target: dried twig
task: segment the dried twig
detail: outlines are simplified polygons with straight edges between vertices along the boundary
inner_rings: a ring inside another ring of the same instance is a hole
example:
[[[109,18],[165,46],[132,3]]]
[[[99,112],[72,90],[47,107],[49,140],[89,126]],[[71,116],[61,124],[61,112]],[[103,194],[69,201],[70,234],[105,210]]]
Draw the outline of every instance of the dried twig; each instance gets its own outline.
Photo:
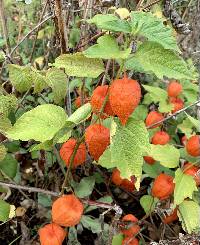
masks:
[[[172,118],[177,116],[179,114],[196,105],[199,103],[200,103],[200,100],[197,100],[197,101],[190,105],[172,114],[159,121],[148,126],[147,129],[152,128],[152,127],[164,122]]]
[[[54,15],[49,15],[51,16],[48,16],[42,21],[38,24],[29,32],[22,38],[19,42],[12,50],[9,55],[10,56],[12,56],[15,51],[21,44],[22,43],[27,39],[25,38],[27,38],[42,25],[50,19],[54,17]]]

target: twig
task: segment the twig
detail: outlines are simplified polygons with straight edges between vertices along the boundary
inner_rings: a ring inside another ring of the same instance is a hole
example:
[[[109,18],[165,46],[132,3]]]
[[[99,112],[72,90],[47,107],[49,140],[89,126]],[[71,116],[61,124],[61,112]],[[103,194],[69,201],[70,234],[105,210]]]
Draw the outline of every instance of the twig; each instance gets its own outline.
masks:
[[[23,190],[30,192],[34,192],[41,193],[52,196],[57,197],[59,197],[61,194],[58,192],[51,191],[42,189],[40,188],[24,186],[17,184],[8,183],[3,181],[0,181],[0,185],[9,187],[14,189]],[[110,209],[114,210],[116,212],[121,214],[122,212],[121,208],[119,206],[107,203],[95,201],[84,199],[86,198],[81,198],[80,200],[85,204],[87,205],[99,207],[99,208]]]
[[[33,56],[37,40],[38,34],[40,27],[40,25],[36,30],[34,42],[33,41],[32,49],[30,57],[30,63],[32,63]],[[46,1],[42,10],[42,12],[40,16],[38,24],[41,23],[43,17],[45,13],[48,3],[49,0],[46,0]]]
[[[56,157],[61,170],[62,170],[63,175],[65,176],[66,173],[64,167],[62,160],[59,153],[58,152],[57,148],[54,146],[53,149],[53,151]]]
[[[148,9],[154,5],[160,2],[162,0],[157,0],[153,2],[149,4],[148,4],[141,9],[144,10]]]
[[[101,83],[102,86],[105,85],[106,78],[108,71],[110,67],[110,66],[112,60],[111,59],[107,61],[106,67],[102,81],[102,85]]]
[[[198,100],[192,104],[187,106],[171,115],[170,115],[159,121],[148,126],[147,129],[153,128],[152,127],[164,122],[172,118],[185,111],[191,107],[192,107],[198,104],[199,102],[200,104],[200,100]]]
[[[22,38],[19,42],[12,50],[10,54],[11,57],[12,55],[15,51],[21,44],[22,43],[26,40],[27,36],[28,37],[36,30],[42,25],[50,19],[54,17],[54,15],[49,15],[51,16],[48,16],[42,21],[38,24],[29,32]]]
[[[101,32],[99,33],[87,40],[75,49],[78,50],[83,47],[86,46],[86,45],[94,40],[95,40],[106,33],[105,31],[103,32]]]
[[[8,33],[8,31],[5,18],[4,9],[4,5],[3,0],[0,0],[0,17],[2,25],[2,29],[3,33],[6,43],[7,55],[10,53],[10,43]]]
[[[21,190],[25,190],[29,192],[33,192],[42,193],[48,195],[55,196],[59,196],[59,193],[57,192],[50,191],[39,188],[33,187],[24,186],[16,184],[4,182],[5,181],[0,181],[0,185],[5,186],[16,189]]]

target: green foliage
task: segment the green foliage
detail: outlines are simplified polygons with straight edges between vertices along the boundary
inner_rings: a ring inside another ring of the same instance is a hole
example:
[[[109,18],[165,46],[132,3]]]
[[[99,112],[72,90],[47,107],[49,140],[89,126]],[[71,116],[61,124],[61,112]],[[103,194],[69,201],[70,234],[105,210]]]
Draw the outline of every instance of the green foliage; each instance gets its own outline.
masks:
[[[101,225],[99,221],[99,219],[96,219],[89,216],[83,215],[82,214],[81,223],[85,228],[90,230],[94,233],[100,233],[102,230]],[[105,227],[105,222],[104,225]]]
[[[140,180],[142,173],[143,157],[146,151],[150,150],[150,147],[147,129],[142,121],[135,121],[134,119],[130,118],[127,123],[125,127],[124,127],[117,123],[116,131],[112,137],[112,141],[109,150],[106,150],[99,160],[99,164],[106,168],[110,168],[117,167],[120,171],[123,178],[129,179],[133,175],[137,178],[136,187],[138,190],[140,185]]]
[[[25,113],[20,117],[12,128],[8,130],[7,134],[9,138],[19,140],[19,139],[24,141],[32,139],[36,141],[44,142],[48,140],[51,140],[55,135],[64,125],[67,119],[66,113],[65,112],[61,107],[50,104],[44,104],[46,105],[41,105]]]
[[[199,206],[196,202],[189,200],[185,200],[179,205],[178,214],[179,219],[182,223],[182,226],[184,230],[190,234],[195,231],[198,232],[200,226],[199,211]]]
[[[123,238],[123,234],[119,233],[119,234],[113,236],[112,245],[121,245],[122,243]]]
[[[155,160],[160,162],[160,164],[166,167],[170,168],[174,168],[178,166],[179,162],[180,155],[179,150],[172,145],[167,144],[165,145],[155,145],[151,144],[151,149],[148,154],[155,159]]]
[[[24,92],[28,90],[34,85],[34,93],[36,93],[40,92],[46,87],[45,78],[41,73],[32,67],[28,66],[22,66],[11,64],[9,66],[8,64],[9,72],[9,77],[13,85],[16,89],[16,90],[20,92]]]
[[[84,121],[90,117],[91,115],[91,110],[92,112],[91,105],[90,103],[86,103],[86,104],[77,109],[68,119],[67,121],[70,122],[72,122],[77,125],[78,124]]]
[[[182,80],[180,81],[183,87],[183,94],[184,96],[187,100],[189,104],[194,103],[197,99],[199,88],[198,90],[198,85],[191,82],[192,81],[186,80]]]
[[[151,99],[151,103],[152,102],[156,103],[159,102],[159,111],[163,113],[170,112],[173,108],[173,106],[172,105],[168,103],[168,95],[166,91],[167,90],[162,89],[158,87],[149,86],[147,85],[143,85],[144,88],[147,92],[148,90],[148,100]]]
[[[140,204],[143,208],[146,214],[148,214],[154,211],[156,204],[158,200],[158,199],[153,197],[149,195],[143,195],[140,199]]]
[[[0,201],[0,221],[5,222],[9,219],[10,209],[10,204],[9,204],[3,200],[1,198]]]
[[[91,58],[113,59],[126,59],[129,55],[131,51],[130,48],[126,49],[123,51],[121,51],[119,47],[115,38],[109,35],[105,35],[97,39],[97,44],[93,45],[83,52],[86,57]]]
[[[17,108],[17,98],[13,95],[9,95],[3,96],[5,95],[0,95],[0,115],[1,117],[6,116],[6,118],[9,114],[11,112]],[[0,122],[0,126],[2,123],[3,122]]]
[[[80,198],[88,197],[92,193],[95,183],[95,178],[92,176],[88,177],[85,177],[81,179],[80,183],[73,182],[73,186],[75,193],[75,195],[79,197]]]
[[[46,74],[46,78],[45,80],[49,87],[51,87],[53,92],[54,101],[57,105],[58,104],[62,102],[63,102],[66,95],[67,89],[67,77],[63,71],[56,68],[55,68],[48,70]]]
[[[191,116],[186,113],[185,113],[192,124],[192,127],[195,127],[198,132],[200,132],[200,125],[199,120],[194,118],[194,117]]]
[[[86,57],[81,53],[78,53],[74,54],[65,54],[58,57],[55,61],[54,66],[58,68],[63,68],[65,69],[65,73],[70,76],[84,77],[88,77],[95,78],[99,76],[104,70],[103,63],[100,59],[91,59]]]
[[[165,26],[163,23],[163,19],[160,19],[149,12],[135,11],[131,13],[131,21],[132,35],[137,36],[142,36],[146,38],[150,41],[159,43],[161,45],[166,49],[170,49],[174,50],[179,51],[175,37],[173,35],[172,30],[169,26]]]
[[[148,176],[152,178],[156,178],[159,174],[163,172],[169,175],[174,176],[174,171],[173,171],[168,168],[161,165],[161,164],[157,162],[152,165],[145,163],[143,165],[143,170]]]
[[[175,180],[174,200],[174,204],[177,205],[181,204],[184,200],[184,199],[188,198],[192,199],[192,196],[194,191],[198,191],[197,186],[196,188],[196,183],[192,176],[187,175],[182,172],[180,168],[178,168],[175,173],[175,177],[174,182]]]
[[[7,176],[12,179],[16,176],[18,163],[14,157],[10,154],[7,154],[1,162],[0,160],[0,171]]]
[[[128,22],[129,21],[119,19],[116,15],[112,14],[105,14],[107,15],[101,14],[97,14],[91,19],[86,21],[90,24],[94,24],[99,28],[105,30],[111,31],[118,32],[130,33],[131,31],[131,27]]]
[[[0,144],[0,162],[3,160],[6,155],[6,147],[2,144]]]
[[[127,60],[125,65],[127,69],[132,70],[139,71],[137,72],[153,73],[159,78],[162,79],[164,75],[170,78],[181,79],[185,78],[192,79],[194,78],[191,73],[183,59],[180,57],[175,53],[173,51],[164,49],[162,46],[154,42],[146,42],[142,44],[141,44],[135,54],[130,56],[131,57]]]

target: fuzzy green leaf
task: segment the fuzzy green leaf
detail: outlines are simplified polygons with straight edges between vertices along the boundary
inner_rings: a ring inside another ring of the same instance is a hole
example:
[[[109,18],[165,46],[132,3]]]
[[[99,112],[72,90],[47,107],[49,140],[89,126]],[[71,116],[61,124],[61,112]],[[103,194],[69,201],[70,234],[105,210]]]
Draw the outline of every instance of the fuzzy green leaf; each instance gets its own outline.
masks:
[[[8,64],[9,72],[9,77],[13,85],[16,89],[16,90],[20,92],[24,92],[31,88],[32,86],[33,84],[34,86],[34,93],[36,93],[40,92],[46,87],[45,78],[41,73],[41,72],[32,67],[26,66],[22,66],[11,64],[9,66]]]
[[[177,205],[178,205],[184,201],[184,199],[188,198],[192,199],[192,196],[194,191],[198,191],[197,186],[196,188],[196,183],[192,176],[187,175],[182,172],[180,168],[178,168],[175,173],[175,177],[174,182],[175,180],[174,200],[174,204]]]
[[[37,106],[37,107],[23,114],[17,121],[14,126],[10,129],[9,129],[7,133],[9,138],[14,139],[19,139],[24,141],[32,139],[36,141],[45,142],[43,141],[51,140],[58,131],[65,125],[67,117],[65,111],[60,107],[55,105],[49,104],[45,104],[43,105]]]
[[[51,68],[53,69],[48,70],[46,76],[46,83],[51,87],[53,92],[54,102],[58,104],[64,101],[65,95],[66,97],[67,89],[67,78],[65,73],[61,70],[56,68]]]
[[[15,110],[17,107],[17,99],[16,97],[12,95],[8,95],[4,96],[5,95],[0,95],[0,116],[3,115],[7,117],[11,111]]]
[[[129,24],[126,20],[122,20],[117,17],[116,15],[112,14],[105,14],[107,15],[101,14],[97,14],[91,19],[86,21],[90,24],[94,24],[99,28],[105,30],[113,31],[115,32],[119,32],[130,33],[131,32],[131,28]]]
[[[6,154],[6,147],[2,144],[0,144],[0,162],[5,158]]]
[[[12,125],[9,119],[3,115],[0,114],[0,133],[5,134],[5,133],[8,129],[12,127]]]
[[[163,79],[163,76],[167,76],[168,78],[181,79],[186,78],[191,79],[195,79],[195,77],[192,77],[191,73],[183,59],[171,50],[167,50],[165,49],[160,45],[154,42],[146,42],[142,44],[141,44],[135,54],[130,56],[130,58],[126,61],[125,65],[127,69],[136,71],[140,72],[151,73],[149,74],[154,73],[158,78]]]
[[[199,206],[196,202],[192,201],[185,200],[179,205],[178,214],[179,219],[182,223],[182,226],[184,230],[190,234],[193,232],[197,231],[198,233],[200,226],[200,218]]]
[[[28,90],[32,85],[32,81],[31,68],[27,66],[22,66],[11,64],[9,66],[8,64],[9,73],[9,77],[13,85],[16,89],[16,90],[20,92],[24,92]]]
[[[155,145],[151,144],[151,149],[148,154],[155,159],[155,160],[160,162],[160,164],[166,167],[170,168],[174,168],[178,166],[179,162],[180,154],[178,149],[177,149],[172,145],[167,144],[165,145]]]
[[[65,73],[70,76],[85,77],[95,78],[99,76],[104,70],[104,68],[103,63],[101,59],[91,59],[86,57],[81,53],[76,53],[74,54],[66,54],[62,55],[57,58],[56,59],[54,65],[58,68],[63,68],[65,69]]]
[[[125,127],[120,125],[118,122],[117,128],[111,127],[116,129],[111,133],[112,137],[111,144],[109,150],[106,150],[99,160],[99,164],[106,168],[110,168],[117,167],[120,171],[123,178],[129,179],[133,174],[137,178],[136,187],[138,190],[140,185],[140,180],[142,173],[143,157],[150,148],[148,133],[146,127],[142,121],[137,121],[131,118],[130,118],[127,123]]]
[[[163,25],[163,20],[157,17],[151,13],[150,12],[134,11],[135,12],[131,12],[131,21],[132,33],[133,35],[142,36],[146,38],[150,41],[159,43],[160,44],[166,49],[172,49],[178,51],[179,51],[179,49],[175,38],[173,35],[172,29],[168,26]]]
[[[129,48],[123,51],[121,51],[119,47],[115,38],[109,35],[105,35],[97,39],[97,44],[93,45],[83,52],[86,57],[91,58],[113,59],[126,59],[129,55],[131,51]]]

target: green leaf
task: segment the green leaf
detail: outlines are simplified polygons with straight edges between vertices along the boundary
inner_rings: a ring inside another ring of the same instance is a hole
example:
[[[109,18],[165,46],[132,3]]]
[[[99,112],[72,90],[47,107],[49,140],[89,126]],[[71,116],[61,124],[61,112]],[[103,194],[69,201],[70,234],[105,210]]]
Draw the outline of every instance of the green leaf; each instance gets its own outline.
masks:
[[[129,33],[131,32],[131,28],[129,24],[126,20],[122,20],[117,17],[117,16],[113,14],[109,14],[103,15],[105,14],[97,14],[91,19],[86,21],[90,24],[94,24],[99,28],[105,30],[107,30],[117,32]]]
[[[183,134],[184,133],[186,136],[186,137],[190,137],[190,134],[191,136],[193,129],[192,131],[193,126],[192,122],[188,119],[190,118],[187,118],[183,120],[182,123],[177,126],[177,128],[181,130]]]
[[[134,111],[131,115],[132,118],[136,120],[140,120],[144,121],[148,113],[148,110],[146,106],[144,105],[138,105]]]
[[[142,173],[143,157],[150,148],[148,133],[143,121],[137,121],[131,118],[130,118],[127,123],[125,127],[118,123],[115,133],[111,133],[111,135],[114,134],[112,138],[112,143],[111,141],[110,149],[105,151],[103,155],[100,158],[98,163],[104,167],[109,168],[117,167],[120,170],[122,178],[130,179],[130,177],[134,175],[137,178],[136,187],[138,190],[140,185],[140,180]]]
[[[167,101],[168,99],[168,95],[166,91],[167,90],[162,89],[158,87],[156,87],[145,85],[141,85],[146,89],[144,90],[148,91],[148,96],[151,101],[152,102],[156,103],[159,102],[159,111],[164,113],[165,112],[170,112],[173,108],[173,106]],[[147,95],[144,96],[147,98]]]
[[[32,67],[31,68],[31,72],[32,84],[34,84],[34,93],[40,93],[43,89],[47,87],[46,81],[44,76],[42,75],[40,71],[37,70]]]
[[[74,182],[73,185],[74,190],[77,197],[78,196],[80,198],[88,197],[92,192],[95,184],[95,178],[92,176],[88,177],[85,177],[81,179],[80,183],[78,183]]]
[[[0,116],[8,116],[10,112],[11,112],[17,108],[17,98],[13,95],[5,95],[7,96],[1,95],[0,98]]]
[[[121,245],[123,240],[123,234],[119,233],[119,234],[113,236],[112,245]]]
[[[5,134],[5,133],[8,129],[12,127],[12,125],[9,119],[3,115],[1,113],[0,115],[0,133]]]
[[[10,208],[10,204],[9,204],[3,200],[1,198],[0,201],[0,221],[5,222],[9,219]]]
[[[32,139],[36,141],[44,142],[48,140],[51,140],[58,131],[65,125],[67,117],[65,111],[60,107],[55,105],[49,104],[43,104],[45,105],[40,105],[33,109],[25,113],[19,118],[15,124],[7,133],[9,138],[14,139],[19,139],[24,141]]]
[[[51,207],[52,203],[51,196],[41,193],[38,193],[38,204],[42,205],[44,207]]]
[[[155,160],[160,162],[160,164],[166,167],[170,168],[174,168],[178,166],[179,162],[180,154],[178,149],[177,149],[172,145],[167,144],[165,145],[155,145],[151,144],[151,149],[148,154],[155,159]]]
[[[9,77],[11,82],[16,89],[16,90],[20,92],[24,92],[28,90],[32,85],[32,79],[31,68],[27,66],[22,66],[11,64],[9,66],[8,64],[9,73]]]
[[[146,91],[148,91],[150,96],[151,96],[153,102],[159,102],[163,100],[167,100],[168,96],[167,92],[165,91],[167,90],[161,89],[162,88],[146,85],[142,85]]]
[[[168,78],[181,79],[186,78],[191,79],[195,79],[195,78],[191,76],[191,73],[183,59],[173,52],[174,51],[164,49],[162,46],[154,42],[146,42],[142,44],[141,44],[135,54],[130,56],[130,58],[126,61],[125,65],[127,69],[136,71],[140,72],[151,73],[149,74],[154,73],[158,78],[163,79],[163,76],[167,76]]]
[[[161,45],[166,49],[172,49],[178,51],[180,51],[177,44],[175,37],[174,38],[172,30],[170,27],[163,24],[163,19],[161,19],[157,17],[151,13],[150,12],[134,11],[135,12],[131,12],[131,20],[132,34],[135,36],[142,36],[146,38],[150,41],[159,43]]]
[[[160,100],[159,107],[159,112],[163,113],[167,113],[172,111],[173,109],[173,105],[168,102],[169,101],[163,100],[161,102]]]
[[[65,69],[65,73],[70,76],[84,77],[97,78],[104,70],[104,66],[102,60],[98,59],[91,59],[86,57],[81,53],[77,53],[73,54],[66,54],[62,55],[57,58],[56,59],[54,65],[58,68],[63,68]]]
[[[197,130],[199,133],[200,131],[200,125],[199,120],[192,117],[185,112],[185,113],[192,124]]]
[[[183,94],[186,98],[188,102],[188,103],[192,104],[193,103],[197,100],[198,96],[198,92],[199,90],[198,85],[191,82],[191,80],[184,80],[180,81],[183,87],[183,92],[182,92]]]
[[[174,200],[174,204],[177,205],[178,205],[184,201],[184,199],[188,198],[192,199],[192,196],[194,191],[198,191],[197,186],[196,188],[196,183],[193,177],[185,174],[182,172],[180,168],[178,168],[175,173],[175,177],[174,182],[175,180]]]
[[[67,89],[67,78],[65,73],[61,70],[56,68],[51,68],[53,69],[48,70],[46,74],[46,80],[47,84],[51,87],[53,92],[54,102],[58,104],[64,101],[65,95],[66,97]]]
[[[5,158],[6,154],[6,147],[2,144],[0,144],[0,162]]]
[[[87,103],[85,104],[76,110],[67,120],[68,122],[72,122],[77,125],[78,124],[79,124],[87,119],[91,116],[91,110],[92,112],[91,104],[89,103]]]
[[[169,175],[174,176],[174,171],[173,171],[168,168],[161,165],[157,162],[152,165],[145,163],[143,165],[143,170],[148,176],[152,178],[156,178],[159,174],[163,172]]]
[[[14,158],[13,157],[11,154],[7,154],[3,160],[1,161],[0,162],[0,170],[7,175],[5,176],[7,176],[11,178],[12,179],[16,176],[18,163],[16,159]]]
[[[64,127],[59,130],[56,134],[53,139],[53,145],[55,145],[57,143],[63,143],[67,141],[71,136],[71,131],[75,125],[74,123],[67,121],[64,126]]]
[[[178,214],[179,219],[182,223],[182,226],[184,230],[190,234],[193,232],[197,231],[198,232],[200,226],[199,211],[199,206],[196,202],[192,201],[185,200],[179,205]]]
[[[16,90],[20,92],[24,92],[31,88],[32,86],[33,84],[34,86],[34,93],[36,93],[40,92],[46,87],[45,78],[41,73],[41,72],[32,67],[28,66],[22,66],[11,64],[9,66],[8,64],[9,73],[9,77],[13,85],[16,89]]]
[[[68,237],[68,241],[67,245],[81,245],[78,240],[77,235],[77,231],[76,227],[69,227]]]
[[[53,143],[52,140],[48,140],[44,142],[42,142],[42,143],[31,146],[32,147],[28,150],[31,152],[41,150],[49,151],[52,150]]]
[[[156,204],[158,201],[158,199],[153,197],[149,195],[143,195],[140,199],[140,204],[144,210],[146,214],[148,214],[152,212],[153,212],[153,211],[155,208]]]
[[[129,55],[131,51],[131,49],[129,48],[122,51],[120,49],[115,38],[109,35],[105,35],[97,39],[97,44],[93,45],[83,52],[86,57],[91,58],[113,59],[126,59]]]
[[[99,223],[99,219],[95,219],[90,217],[91,216],[82,215],[81,222],[83,226],[87,229],[92,231],[94,233],[100,233],[102,231],[100,221]]]

